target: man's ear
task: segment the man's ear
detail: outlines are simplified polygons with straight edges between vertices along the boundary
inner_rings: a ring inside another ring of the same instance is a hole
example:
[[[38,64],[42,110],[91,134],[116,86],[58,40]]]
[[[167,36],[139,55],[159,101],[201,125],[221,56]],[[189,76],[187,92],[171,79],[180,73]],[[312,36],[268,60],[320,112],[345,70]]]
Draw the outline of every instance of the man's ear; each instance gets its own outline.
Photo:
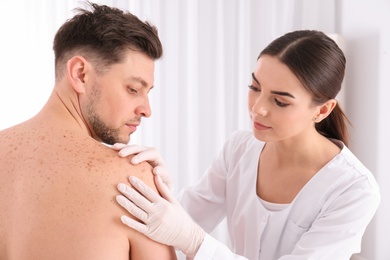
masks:
[[[77,93],[85,93],[86,74],[88,70],[89,66],[89,63],[81,56],[75,56],[68,60],[67,65],[67,70],[69,82]]]
[[[337,105],[337,101],[334,99],[330,99],[320,106],[319,113],[318,113],[313,120],[314,121],[317,123],[321,122],[324,119],[329,115],[336,106]]]

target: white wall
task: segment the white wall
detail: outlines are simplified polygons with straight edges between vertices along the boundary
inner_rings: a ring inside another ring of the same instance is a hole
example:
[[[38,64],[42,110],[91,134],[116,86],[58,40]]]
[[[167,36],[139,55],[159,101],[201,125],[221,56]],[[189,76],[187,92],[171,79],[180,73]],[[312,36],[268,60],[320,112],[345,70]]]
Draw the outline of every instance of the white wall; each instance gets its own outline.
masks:
[[[0,48],[0,60],[1,64],[0,75],[0,130],[28,119],[37,113],[45,103],[52,90],[54,82],[54,57],[52,49],[52,42],[56,31],[59,27],[71,14],[71,1],[24,1],[18,0],[14,1],[0,0],[0,31],[1,35]],[[56,5],[57,9],[52,7]]]
[[[347,62],[346,87],[346,112],[353,123],[351,131],[351,149],[375,175],[381,189],[382,201],[379,209],[374,219],[368,228],[363,241],[363,249],[359,259],[376,260],[390,260],[390,249],[388,237],[390,233],[390,173],[389,169],[390,125],[389,105],[390,89],[390,0],[375,0],[371,1],[361,0],[343,0],[338,2],[339,12],[337,26],[338,32],[346,38]]]

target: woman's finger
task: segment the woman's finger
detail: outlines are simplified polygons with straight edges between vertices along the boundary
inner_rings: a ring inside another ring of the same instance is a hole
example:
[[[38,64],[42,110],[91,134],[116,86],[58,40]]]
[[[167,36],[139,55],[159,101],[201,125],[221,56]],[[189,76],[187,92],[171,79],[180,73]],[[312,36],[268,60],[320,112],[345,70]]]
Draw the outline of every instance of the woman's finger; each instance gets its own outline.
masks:
[[[168,201],[175,204],[176,200],[173,195],[172,195],[168,186],[164,183],[162,179],[159,175],[155,175],[154,180],[155,178],[155,184],[162,197],[166,199]]]
[[[148,161],[153,167],[164,164],[164,162],[162,159],[160,154],[156,148],[153,148],[145,147],[145,150],[139,151],[131,160],[132,163],[135,164],[139,163],[143,161]]]
[[[116,143],[110,147],[115,150],[120,150],[127,146],[126,144],[120,143]]]
[[[157,193],[143,182],[141,180],[134,176],[129,176],[129,181],[140,194],[136,194],[141,197],[143,196],[139,195],[141,194],[145,197],[144,199],[145,201],[149,200],[148,203],[150,205],[146,205],[148,209],[144,209],[149,213],[151,213],[152,207],[151,203],[155,203],[160,202],[164,199]],[[141,199],[136,196],[132,196],[135,197],[133,198],[138,200],[139,199],[141,203],[144,203]],[[137,201],[132,201],[134,202],[139,206]]]
[[[121,216],[121,221],[125,224],[131,228],[135,229],[136,230],[141,233],[145,234],[146,233],[148,229],[147,226],[127,216]]]
[[[146,150],[150,148],[148,147],[136,145],[129,145],[124,147],[118,152],[118,155],[121,157],[126,157],[130,155],[137,154]]]
[[[144,197],[142,193],[141,194],[134,189],[125,184],[121,183],[120,182],[117,186],[118,190],[125,196],[134,204],[138,207],[143,210],[147,213],[149,213],[153,212],[152,207],[153,209],[152,204],[150,200],[148,200],[148,197]]]
[[[147,223],[148,218],[148,214],[144,211],[138,207],[133,203],[130,201],[125,197],[121,195],[117,195],[119,196],[116,196],[116,201],[132,215],[145,223]]]

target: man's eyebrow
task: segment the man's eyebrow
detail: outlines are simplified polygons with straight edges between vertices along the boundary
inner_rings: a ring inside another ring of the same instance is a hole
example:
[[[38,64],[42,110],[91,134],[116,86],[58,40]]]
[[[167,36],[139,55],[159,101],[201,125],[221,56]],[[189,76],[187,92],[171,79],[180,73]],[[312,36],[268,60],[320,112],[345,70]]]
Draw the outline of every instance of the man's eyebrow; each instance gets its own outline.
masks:
[[[273,94],[284,96],[287,96],[295,99],[295,97],[291,94],[287,92],[277,91],[271,91],[272,95]],[[253,72],[252,74],[252,77],[255,82],[260,86],[261,86],[261,85],[255,76]]]
[[[140,77],[131,77],[130,80],[132,82],[140,83],[143,87],[147,87],[148,84]],[[152,85],[151,89],[153,87]]]

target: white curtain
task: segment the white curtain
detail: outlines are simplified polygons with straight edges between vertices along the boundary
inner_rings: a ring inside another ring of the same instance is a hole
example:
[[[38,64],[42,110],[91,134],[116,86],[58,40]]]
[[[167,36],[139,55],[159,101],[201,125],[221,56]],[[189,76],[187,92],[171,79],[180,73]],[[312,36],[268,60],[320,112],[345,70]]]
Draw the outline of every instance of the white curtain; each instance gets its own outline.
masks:
[[[254,69],[259,52],[274,38],[294,29],[316,29],[335,34],[335,1],[316,1],[310,0],[302,1],[218,0],[213,1],[205,0],[194,1],[172,0],[161,1],[145,0],[138,1],[129,1],[130,10],[143,19],[148,20],[157,26],[164,46],[164,57],[157,64],[155,89],[151,93],[152,117],[144,121],[142,129],[132,138],[131,142],[157,147],[161,152],[168,163],[175,179],[176,193],[185,186],[195,183],[203,173],[221,148],[226,138],[235,130],[250,127],[246,103],[247,95],[247,86],[251,81],[251,73]]]
[[[221,148],[226,138],[235,130],[250,127],[246,103],[247,89],[259,52],[274,38],[294,29],[316,29],[335,34],[336,16],[335,0],[180,0],[111,0],[98,2],[129,10],[143,20],[147,20],[158,27],[160,36],[164,46],[164,58],[156,63],[155,86],[151,94],[152,117],[143,121],[142,126],[131,139],[131,143],[157,147],[168,163],[175,181],[175,192],[179,192],[181,188],[196,183]],[[1,129],[26,119],[36,113],[43,105],[51,91],[54,80],[53,57],[51,44],[56,30],[65,20],[73,15],[72,9],[80,5],[80,1],[23,0],[13,1],[1,0],[1,29],[8,40],[4,42],[0,53],[6,68],[1,71],[1,76],[6,82],[0,85],[2,94],[0,98],[1,112]],[[215,237],[228,243],[226,232],[222,226],[215,231]],[[15,111],[12,115],[7,111]]]

